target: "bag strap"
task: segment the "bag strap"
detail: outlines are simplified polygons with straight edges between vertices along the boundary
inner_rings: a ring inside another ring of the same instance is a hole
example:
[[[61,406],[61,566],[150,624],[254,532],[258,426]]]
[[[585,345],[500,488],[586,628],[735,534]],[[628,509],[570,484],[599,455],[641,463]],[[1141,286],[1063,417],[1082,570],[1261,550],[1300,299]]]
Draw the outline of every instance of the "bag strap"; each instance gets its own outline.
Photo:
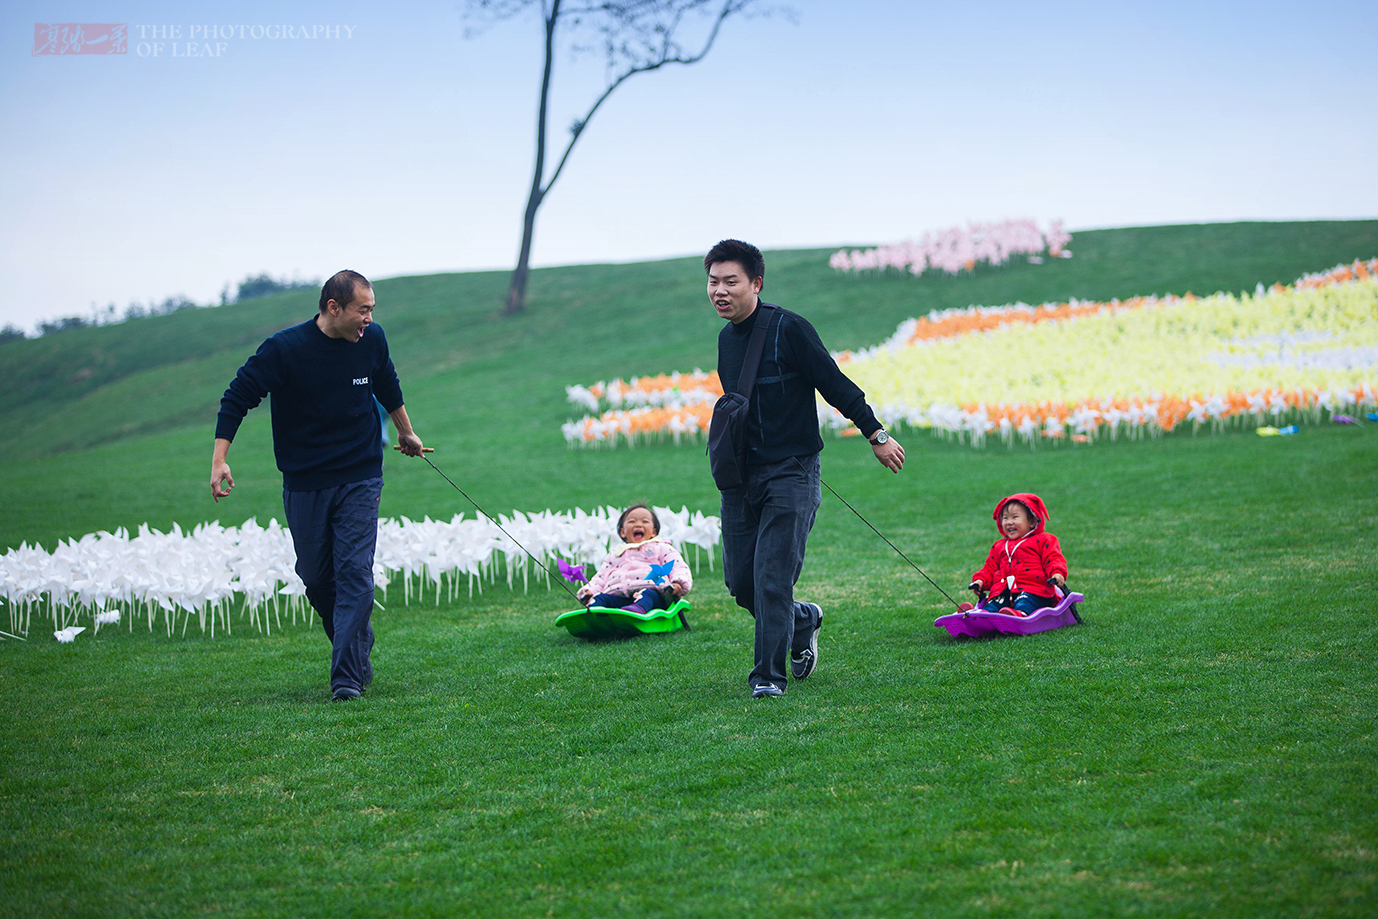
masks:
[[[737,392],[749,401],[755,384],[764,347],[764,342],[768,328],[776,310],[774,305],[758,303],[756,320],[750,341],[749,341],[737,387]]]

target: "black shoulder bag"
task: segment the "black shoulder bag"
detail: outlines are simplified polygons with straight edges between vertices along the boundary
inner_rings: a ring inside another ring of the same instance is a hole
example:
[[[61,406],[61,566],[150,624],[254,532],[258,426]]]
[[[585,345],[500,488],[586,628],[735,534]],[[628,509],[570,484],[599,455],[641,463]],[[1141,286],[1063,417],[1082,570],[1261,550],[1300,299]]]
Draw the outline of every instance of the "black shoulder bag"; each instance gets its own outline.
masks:
[[[747,452],[747,426],[750,396],[754,388],[768,328],[776,308],[772,305],[760,303],[757,308],[758,313],[745,356],[736,392],[726,393],[715,403],[710,424],[707,449],[712,476],[719,490],[726,490],[741,485],[745,480]]]

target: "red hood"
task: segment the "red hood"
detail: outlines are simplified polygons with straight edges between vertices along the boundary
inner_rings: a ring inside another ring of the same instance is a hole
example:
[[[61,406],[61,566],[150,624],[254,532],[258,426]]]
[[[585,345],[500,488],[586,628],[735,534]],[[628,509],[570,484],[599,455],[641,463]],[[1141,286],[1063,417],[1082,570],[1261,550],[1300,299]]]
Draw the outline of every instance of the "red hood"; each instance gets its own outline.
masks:
[[[1002,499],[997,505],[993,513],[993,517],[1000,535],[1004,537],[1004,532],[1000,525],[1001,512],[1007,504],[1013,501],[1018,501],[1027,507],[1036,517],[1036,523],[1031,535],[1043,532],[1049,516],[1043,501],[1036,494],[1028,493],[1016,493]]]

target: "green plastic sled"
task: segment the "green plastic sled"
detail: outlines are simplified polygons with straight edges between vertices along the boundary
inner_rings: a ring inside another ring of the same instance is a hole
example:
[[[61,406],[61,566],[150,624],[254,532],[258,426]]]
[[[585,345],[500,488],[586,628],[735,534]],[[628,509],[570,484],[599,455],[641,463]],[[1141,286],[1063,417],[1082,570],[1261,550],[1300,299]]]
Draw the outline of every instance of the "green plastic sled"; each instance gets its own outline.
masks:
[[[564,613],[556,619],[555,626],[566,628],[572,636],[592,640],[629,635],[672,632],[681,629],[689,630],[686,614],[690,607],[689,601],[681,598],[667,609],[655,610],[644,614],[626,610],[594,607]]]

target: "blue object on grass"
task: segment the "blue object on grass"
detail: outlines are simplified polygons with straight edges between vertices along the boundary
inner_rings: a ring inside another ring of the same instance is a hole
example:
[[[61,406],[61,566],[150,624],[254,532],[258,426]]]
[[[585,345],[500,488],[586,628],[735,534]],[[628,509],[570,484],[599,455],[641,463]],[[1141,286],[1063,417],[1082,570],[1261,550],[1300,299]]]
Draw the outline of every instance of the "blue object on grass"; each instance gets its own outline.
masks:
[[[561,614],[555,621],[555,626],[565,628],[575,637],[591,640],[629,635],[662,633],[689,629],[686,614],[691,604],[685,599],[681,598],[668,608],[639,613],[629,610],[590,607]]]
[[[1369,421],[1373,421],[1378,422],[1378,412],[1369,412],[1366,417]]]

